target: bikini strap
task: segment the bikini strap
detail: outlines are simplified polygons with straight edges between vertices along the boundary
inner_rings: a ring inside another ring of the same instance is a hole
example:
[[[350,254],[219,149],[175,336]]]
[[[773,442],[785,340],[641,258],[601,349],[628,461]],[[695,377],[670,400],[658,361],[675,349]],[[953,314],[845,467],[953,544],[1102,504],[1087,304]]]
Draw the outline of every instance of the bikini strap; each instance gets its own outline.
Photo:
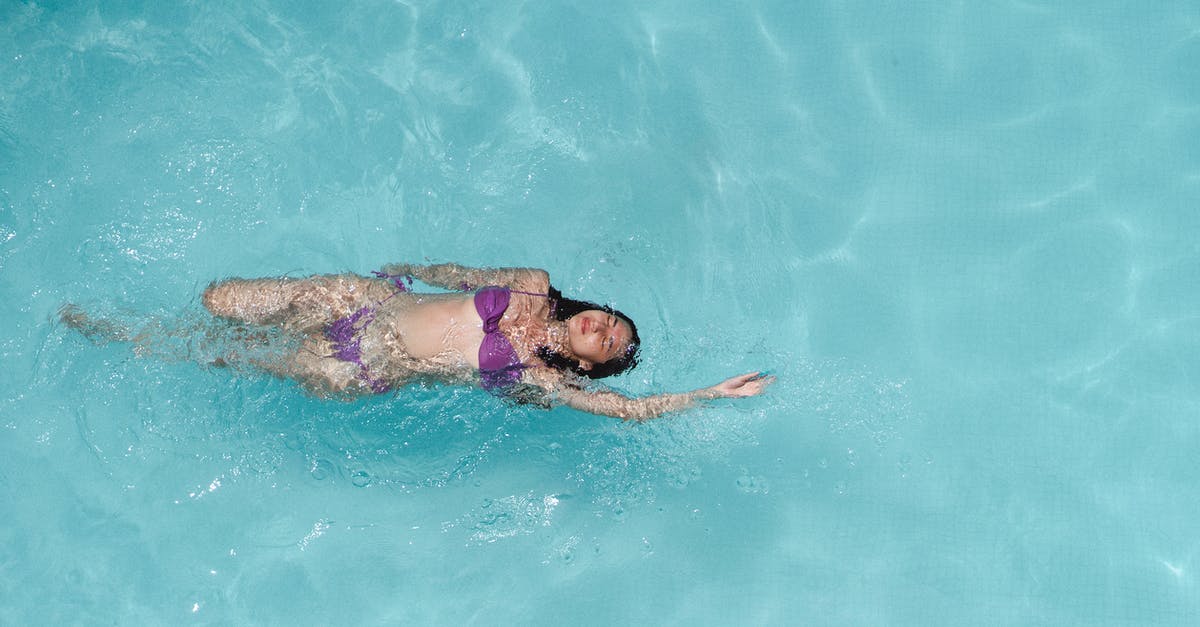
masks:
[[[511,289],[508,290],[512,293],[520,294],[538,297],[549,297],[549,295],[545,293],[537,293]]]

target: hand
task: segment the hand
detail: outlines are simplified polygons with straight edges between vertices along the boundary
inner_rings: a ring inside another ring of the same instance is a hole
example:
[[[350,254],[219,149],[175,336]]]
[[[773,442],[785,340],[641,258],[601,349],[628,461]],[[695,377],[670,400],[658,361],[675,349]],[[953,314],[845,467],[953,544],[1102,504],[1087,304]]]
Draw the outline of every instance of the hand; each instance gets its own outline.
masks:
[[[760,372],[753,372],[734,377],[709,388],[717,397],[747,397],[761,394],[767,386],[774,382],[775,377],[766,375]]]

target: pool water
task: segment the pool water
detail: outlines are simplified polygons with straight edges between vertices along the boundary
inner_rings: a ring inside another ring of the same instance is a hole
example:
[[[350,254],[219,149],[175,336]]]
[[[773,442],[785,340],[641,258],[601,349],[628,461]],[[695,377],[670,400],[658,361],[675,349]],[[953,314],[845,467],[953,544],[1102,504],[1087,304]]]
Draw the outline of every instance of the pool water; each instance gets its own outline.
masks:
[[[6,2],[0,5],[0,449],[0,624],[1191,625],[1200,620],[1200,466],[1200,315],[1200,9],[1193,3],[684,3],[680,2],[219,2]],[[350,403],[315,400],[287,381],[205,367],[204,348],[188,331],[206,323],[197,295],[215,278],[367,272],[393,260],[544,267],[564,293],[614,304],[639,321],[644,363],[612,385],[634,395],[694,389],[743,372],[769,368],[779,379],[764,397],[719,402],[646,424],[504,404],[479,390],[427,385]],[[174,335],[148,357],[120,344],[95,345],[56,322],[64,303]]]

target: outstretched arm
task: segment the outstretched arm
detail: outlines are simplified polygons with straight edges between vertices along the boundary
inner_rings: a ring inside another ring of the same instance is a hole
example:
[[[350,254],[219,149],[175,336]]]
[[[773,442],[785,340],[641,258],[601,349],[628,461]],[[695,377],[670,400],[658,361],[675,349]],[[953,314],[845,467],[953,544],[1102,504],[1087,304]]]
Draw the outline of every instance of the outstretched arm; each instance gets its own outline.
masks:
[[[451,263],[426,265],[402,263],[396,263],[383,266],[383,272],[393,275],[408,275],[428,285],[448,289],[469,291],[490,285],[503,286],[531,291],[545,292],[549,286],[549,275],[543,270],[531,268],[473,268]]]
[[[689,408],[704,400],[719,398],[745,397],[760,394],[775,378],[755,372],[734,377],[714,386],[684,393],[667,393],[638,398],[632,398],[613,391],[580,389],[568,386],[558,385],[553,388],[552,396],[557,402],[586,412],[620,418],[624,420],[646,420]]]

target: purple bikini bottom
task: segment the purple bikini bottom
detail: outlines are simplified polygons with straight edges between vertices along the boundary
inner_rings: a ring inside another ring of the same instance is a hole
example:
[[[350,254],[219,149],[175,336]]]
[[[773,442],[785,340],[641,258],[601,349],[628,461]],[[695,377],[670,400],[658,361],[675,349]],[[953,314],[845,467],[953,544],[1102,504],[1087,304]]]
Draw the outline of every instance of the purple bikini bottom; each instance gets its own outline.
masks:
[[[391,389],[391,384],[372,375],[362,359],[361,334],[375,318],[377,308],[398,293],[409,291],[406,280],[410,286],[413,278],[403,275],[389,275],[375,270],[374,275],[391,281],[397,291],[374,306],[364,306],[348,316],[340,318],[329,325],[325,331],[325,336],[331,341],[334,352],[328,356],[350,363],[355,364],[359,367],[358,378],[369,386],[374,393],[385,393]]]

